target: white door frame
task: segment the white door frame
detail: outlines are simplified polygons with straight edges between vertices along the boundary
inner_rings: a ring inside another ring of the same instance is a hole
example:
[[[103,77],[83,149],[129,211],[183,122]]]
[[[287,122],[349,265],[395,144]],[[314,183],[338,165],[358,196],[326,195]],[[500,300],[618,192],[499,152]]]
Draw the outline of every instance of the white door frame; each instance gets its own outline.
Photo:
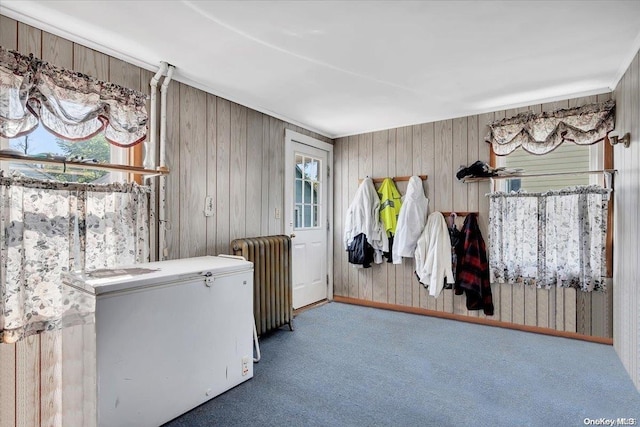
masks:
[[[329,224],[327,232],[327,269],[326,274],[328,278],[327,293],[327,298],[329,301],[333,300],[333,292],[334,288],[333,277],[333,180],[332,172],[333,158],[333,145],[294,131],[289,129],[285,129],[285,168],[289,167],[293,162],[293,144],[298,143],[310,146],[328,152],[328,160],[327,169],[328,173],[327,182],[328,186],[327,205],[327,217]],[[284,203],[285,201],[284,226],[290,236],[293,231],[288,223],[292,218],[294,206],[293,187],[293,181],[286,179],[287,174],[285,171]]]

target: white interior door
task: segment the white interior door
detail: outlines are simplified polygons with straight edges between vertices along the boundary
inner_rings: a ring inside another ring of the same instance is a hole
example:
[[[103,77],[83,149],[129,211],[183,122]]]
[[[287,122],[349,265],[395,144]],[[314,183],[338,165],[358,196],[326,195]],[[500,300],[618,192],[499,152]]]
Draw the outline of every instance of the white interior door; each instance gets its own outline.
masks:
[[[329,175],[332,147],[328,144],[294,132],[287,131],[285,162],[286,166],[285,179],[285,225],[292,238],[292,261],[293,305],[295,309],[326,299],[330,297],[329,257],[331,221],[330,210],[330,198],[331,183]]]

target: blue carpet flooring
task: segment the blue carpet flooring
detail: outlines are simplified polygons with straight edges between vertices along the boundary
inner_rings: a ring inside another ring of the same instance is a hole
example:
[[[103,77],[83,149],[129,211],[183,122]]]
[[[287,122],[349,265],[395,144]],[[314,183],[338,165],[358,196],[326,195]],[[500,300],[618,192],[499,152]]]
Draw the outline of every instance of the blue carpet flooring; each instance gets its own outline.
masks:
[[[168,423],[167,427],[194,426],[584,426],[591,420],[599,422],[603,419],[634,418],[636,425],[640,422],[640,396],[611,346],[429,317],[334,303],[301,312],[294,320],[295,331],[290,333],[286,327],[261,340],[262,361],[254,365],[254,378]]]

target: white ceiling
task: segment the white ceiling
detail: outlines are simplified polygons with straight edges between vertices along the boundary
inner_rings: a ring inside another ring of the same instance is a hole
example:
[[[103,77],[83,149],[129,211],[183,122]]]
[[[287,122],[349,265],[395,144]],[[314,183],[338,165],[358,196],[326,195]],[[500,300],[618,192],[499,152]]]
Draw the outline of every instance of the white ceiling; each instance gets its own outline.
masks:
[[[1,0],[1,13],[154,71],[162,60],[176,66],[176,79],[241,104],[303,126],[330,137],[342,136],[468,115],[578,96],[612,91],[640,47],[640,1],[266,1],[103,1]]]

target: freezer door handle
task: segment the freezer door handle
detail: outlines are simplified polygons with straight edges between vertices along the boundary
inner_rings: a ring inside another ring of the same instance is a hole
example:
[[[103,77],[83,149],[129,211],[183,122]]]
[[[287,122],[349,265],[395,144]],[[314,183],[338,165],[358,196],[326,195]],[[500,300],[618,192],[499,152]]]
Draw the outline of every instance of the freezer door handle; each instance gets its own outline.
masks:
[[[211,285],[213,281],[213,275],[211,271],[203,273],[205,284],[207,287],[211,287]]]

